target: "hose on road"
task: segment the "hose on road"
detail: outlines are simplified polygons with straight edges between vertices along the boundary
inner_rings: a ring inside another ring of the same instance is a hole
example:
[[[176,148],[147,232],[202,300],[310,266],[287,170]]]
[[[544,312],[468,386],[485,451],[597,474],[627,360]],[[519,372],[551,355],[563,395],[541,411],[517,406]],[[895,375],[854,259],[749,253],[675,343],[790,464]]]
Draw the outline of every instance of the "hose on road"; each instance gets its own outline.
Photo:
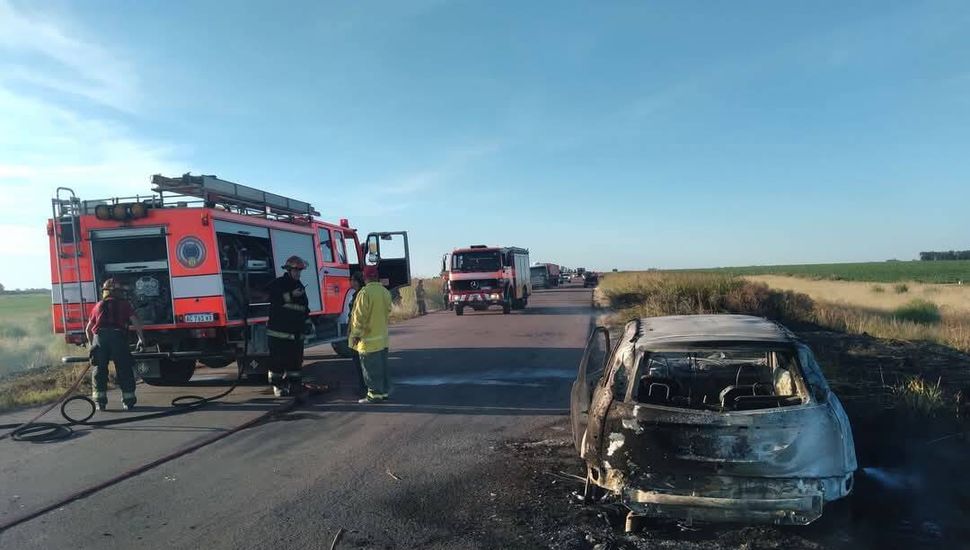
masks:
[[[68,390],[56,401],[33,418],[25,423],[0,425],[0,429],[11,429],[13,430],[0,436],[0,440],[10,438],[15,441],[40,443],[57,441],[69,438],[73,433],[72,425],[99,427],[109,426],[178,415],[194,411],[223,398],[235,390],[242,380],[242,368],[233,384],[228,389],[216,395],[209,397],[194,395],[185,395],[174,398],[171,402],[171,409],[147,414],[128,416],[109,420],[91,421],[96,411],[95,402],[89,397],[81,395],[70,397],[75,391],[91,368],[90,362]],[[90,411],[86,416],[79,418],[71,416],[68,412],[68,404],[82,401],[89,405]],[[36,422],[59,404],[62,417],[66,419],[67,423]]]

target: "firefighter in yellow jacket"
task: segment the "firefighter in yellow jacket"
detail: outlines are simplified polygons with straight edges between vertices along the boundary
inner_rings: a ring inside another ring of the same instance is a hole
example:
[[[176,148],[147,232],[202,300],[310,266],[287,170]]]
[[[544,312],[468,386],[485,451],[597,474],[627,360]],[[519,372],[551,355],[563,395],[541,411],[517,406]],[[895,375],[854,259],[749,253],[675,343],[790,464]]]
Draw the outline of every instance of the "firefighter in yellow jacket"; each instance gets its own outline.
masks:
[[[365,382],[367,386],[367,394],[359,403],[373,403],[387,400],[391,389],[391,383],[388,370],[388,320],[391,309],[391,296],[388,290],[380,283],[377,268],[373,266],[366,266],[362,271],[367,284],[360,290],[355,298],[351,317],[350,340],[351,347],[358,352]]]
[[[300,397],[303,391],[302,376],[302,367],[304,351],[304,332],[309,315],[309,304],[305,287],[300,280],[301,273],[307,266],[306,262],[298,256],[290,256],[282,267],[285,273],[273,281],[268,287],[270,298],[270,311],[267,330],[269,352],[271,357],[268,376],[276,396],[296,395]]]

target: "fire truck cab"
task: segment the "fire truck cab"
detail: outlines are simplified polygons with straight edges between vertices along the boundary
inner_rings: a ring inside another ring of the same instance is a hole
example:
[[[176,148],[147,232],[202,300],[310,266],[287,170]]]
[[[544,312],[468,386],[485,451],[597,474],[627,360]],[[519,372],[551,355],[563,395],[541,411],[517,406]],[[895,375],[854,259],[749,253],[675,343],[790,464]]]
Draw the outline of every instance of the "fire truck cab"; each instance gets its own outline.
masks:
[[[309,299],[310,317],[305,336],[306,345],[345,340],[352,274],[366,265],[377,265],[383,284],[392,289],[411,283],[407,232],[399,231],[370,233],[363,245],[346,218],[334,224],[316,219],[319,214],[310,204],[208,176],[185,175],[175,178],[153,175],[151,195],[97,200],[80,200],[71,189],[59,187],[52,202],[52,217],[48,222],[51,261],[53,328],[70,343],[83,344],[85,327],[104,281],[111,277],[126,287],[128,298],[145,326],[147,351],[135,354],[138,375],[149,384],[177,384],[189,381],[197,362],[216,368],[236,361],[243,375],[264,381],[268,356],[266,329],[269,311],[268,283],[283,273],[281,266],[290,255],[299,255],[310,264],[301,276]]]
[[[512,309],[524,309],[532,292],[532,284],[530,278],[529,253],[527,249],[515,247],[490,247],[483,245],[473,245],[467,248],[454,249],[451,256],[451,268],[449,276],[449,300],[453,305],[456,315],[463,315],[465,306],[481,312],[494,305],[501,306],[504,314],[509,314]]]

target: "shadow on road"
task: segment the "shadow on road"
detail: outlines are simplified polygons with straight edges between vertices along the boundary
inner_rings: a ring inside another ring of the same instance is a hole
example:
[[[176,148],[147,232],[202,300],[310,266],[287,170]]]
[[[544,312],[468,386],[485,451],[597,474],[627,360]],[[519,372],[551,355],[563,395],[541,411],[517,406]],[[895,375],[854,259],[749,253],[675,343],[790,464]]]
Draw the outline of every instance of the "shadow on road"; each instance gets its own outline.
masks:
[[[460,348],[456,349],[426,349],[391,351],[389,362],[393,386],[391,402],[371,405],[360,405],[350,402],[356,395],[356,374],[350,361],[308,366],[307,372],[314,380],[332,387],[331,391],[316,398],[311,408],[331,410],[358,410],[370,412],[424,412],[440,414],[460,414],[551,415],[564,414],[568,409],[569,393],[582,351],[577,348]]]

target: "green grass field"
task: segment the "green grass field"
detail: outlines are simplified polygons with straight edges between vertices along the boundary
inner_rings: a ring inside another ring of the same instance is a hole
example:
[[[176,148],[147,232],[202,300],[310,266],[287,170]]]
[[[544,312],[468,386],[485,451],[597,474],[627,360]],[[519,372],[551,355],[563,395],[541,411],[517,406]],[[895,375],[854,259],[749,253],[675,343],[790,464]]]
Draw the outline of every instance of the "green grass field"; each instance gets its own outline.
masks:
[[[16,294],[0,295],[0,377],[32,368],[42,367],[57,363],[60,355],[65,351],[67,346],[60,337],[53,335],[51,325],[50,294]]]
[[[686,270],[679,271],[712,272],[730,275],[783,275],[817,279],[882,282],[889,283],[904,281],[913,281],[927,283],[955,283],[959,281],[970,281],[970,261],[888,261],[882,262],[823,264],[780,265],[733,267]]]
[[[35,316],[41,314],[50,315],[51,300],[49,294],[8,294],[0,295],[0,322],[11,321],[17,320],[19,315],[24,315]]]

